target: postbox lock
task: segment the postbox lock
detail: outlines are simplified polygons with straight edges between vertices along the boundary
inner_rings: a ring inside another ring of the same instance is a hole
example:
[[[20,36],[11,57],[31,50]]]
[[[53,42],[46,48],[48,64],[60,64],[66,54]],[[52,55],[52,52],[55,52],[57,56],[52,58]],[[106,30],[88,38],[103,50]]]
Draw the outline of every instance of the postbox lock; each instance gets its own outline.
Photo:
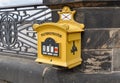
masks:
[[[59,44],[55,42],[56,41],[52,38],[45,38],[47,39],[43,42],[42,43],[41,47],[42,46],[41,48],[43,49],[41,51],[43,55],[54,56],[59,56]]]

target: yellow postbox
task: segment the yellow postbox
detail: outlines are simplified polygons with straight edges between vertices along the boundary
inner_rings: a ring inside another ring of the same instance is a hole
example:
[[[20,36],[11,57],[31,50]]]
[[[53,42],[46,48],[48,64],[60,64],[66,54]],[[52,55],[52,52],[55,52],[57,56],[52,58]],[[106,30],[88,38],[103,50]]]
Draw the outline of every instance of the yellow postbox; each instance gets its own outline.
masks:
[[[59,21],[56,23],[54,23],[50,22],[50,23],[36,24],[33,25],[33,29],[37,32],[38,46],[38,55],[36,61],[36,62],[52,64],[55,65],[70,68],[72,68],[82,63],[81,54],[81,32],[85,30],[82,29],[84,28],[84,24],[77,23],[74,19],[73,16],[74,18],[75,11],[71,11],[69,7],[65,6],[62,10],[63,11],[59,11],[58,13],[60,17]]]

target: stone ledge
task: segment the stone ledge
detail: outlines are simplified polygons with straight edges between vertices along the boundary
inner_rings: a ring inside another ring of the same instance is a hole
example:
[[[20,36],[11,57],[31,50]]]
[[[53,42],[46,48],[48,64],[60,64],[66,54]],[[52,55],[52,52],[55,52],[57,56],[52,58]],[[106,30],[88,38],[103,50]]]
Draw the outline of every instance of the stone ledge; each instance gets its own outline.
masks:
[[[79,82],[84,83],[109,83],[107,82],[112,83],[120,83],[120,73],[116,73],[100,74],[89,74],[81,73],[79,69],[78,68],[70,69],[72,70],[62,69],[56,68],[49,65],[35,63],[34,60],[25,59],[23,58],[19,58],[7,56],[0,55],[0,79],[8,81],[11,83],[81,83]]]
[[[2,80],[0,80],[0,83],[9,83],[9,82]]]
[[[44,65],[35,63],[34,60],[31,60],[22,58],[6,56],[2,55],[2,57],[0,54],[0,79],[7,80],[5,81],[10,81],[12,83],[42,83],[42,76],[43,70],[47,67]]]

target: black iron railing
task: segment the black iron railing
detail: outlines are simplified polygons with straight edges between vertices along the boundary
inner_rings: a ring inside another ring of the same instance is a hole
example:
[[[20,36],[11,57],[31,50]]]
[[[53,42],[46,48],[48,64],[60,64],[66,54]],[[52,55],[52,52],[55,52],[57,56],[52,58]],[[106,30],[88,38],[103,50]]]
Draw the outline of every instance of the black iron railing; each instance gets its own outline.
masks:
[[[18,8],[16,7],[4,9],[5,8],[1,9],[0,10],[0,53],[12,53],[26,55],[30,55],[35,56],[37,53],[37,42],[36,33],[37,32],[33,31],[32,26],[34,23],[40,23],[38,24],[42,23],[47,22],[52,20],[51,15],[51,10],[45,6],[34,6],[32,7],[20,7],[22,8],[18,7]]]

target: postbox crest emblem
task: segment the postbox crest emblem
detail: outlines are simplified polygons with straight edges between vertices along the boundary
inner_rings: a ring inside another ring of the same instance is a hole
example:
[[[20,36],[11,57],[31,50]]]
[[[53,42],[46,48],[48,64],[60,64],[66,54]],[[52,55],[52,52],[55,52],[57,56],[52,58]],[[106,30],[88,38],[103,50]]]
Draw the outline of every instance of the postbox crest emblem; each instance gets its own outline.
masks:
[[[60,17],[59,21],[70,21],[75,19],[73,18],[76,11],[74,10],[75,11],[71,11],[69,7],[65,6],[60,13],[60,10],[58,13]]]

